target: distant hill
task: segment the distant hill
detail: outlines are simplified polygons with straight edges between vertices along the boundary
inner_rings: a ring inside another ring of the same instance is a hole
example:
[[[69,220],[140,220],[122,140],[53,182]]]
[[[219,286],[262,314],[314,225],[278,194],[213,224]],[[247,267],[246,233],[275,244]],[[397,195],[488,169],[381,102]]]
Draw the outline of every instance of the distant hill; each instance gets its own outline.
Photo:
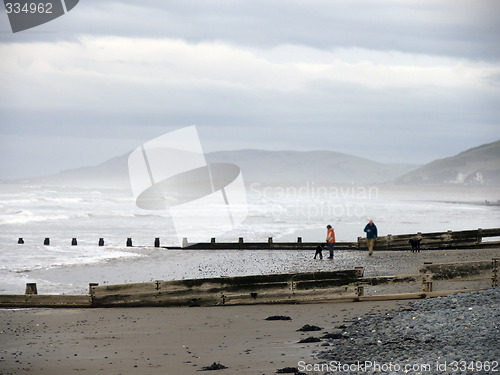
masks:
[[[37,177],[26,179],[19,179],[12,182],[15,182],[48,185],[81,186],[87,186],[113,188],[129,188],[130,184],[128,174],[128,160],[129,152],[127,154],[110,159],[98,165],[67,170],[65,170],[57,174]]]
[[[303,184],[307,183],[324,184],[365,184],[391,182],[402,185],[435,185],[500,186],[500,140],[492,143],[470,149],[452,157],[436,160],[422,167],[411,165],[386,164],[351,155],[329,151],[273,151],[255,150],[221,151],[206,154],[206,161],[211,162],[226,162],[236,164],[241,168],[244,181],[248,184],[255,182],[263,184]],[[128,163],[129,153],[109,160],[96,166],[67,170],[55,175],[12,181],[49,185],[87,186],[129,188]]]
[[[455,156],[443,159],[436,160],[422,167],[403,175],[395,180],[396,184],[429,185],[471,185],[500,186],[500,140],[492,143],[479,146],[460,153]]]
[[[207,162],[227,162],[240,166],[245,183],[258,182],[264,184],[304,184],[308,182],[320,184],[364,184],[388,182],[417,167],[413,165],[397,165],[385,164],[354,156],[330,151],[312,151],[308,152],[288,151],[240,150],[206,153]],[[25,180],[25,182],[50,185],[56,185],[110,187],[129,188],[128,163],[129,153],[109,160],[96,166],[67,170],[55,175],[39,177]]]
[[[245,182],[257,182],[271,184],[303,184],[307,182],[313,182],[319,184],[348,184],[352,183],[361,184],[379,183],[391,181],[402,174],[413,169],[417,166],[407,165],[385,164],[351,155],[329,151],[310,151],[306,152],[292,151],[273,151],[255,150],[224,151],[207,154],[206,158],[210,162],[230,162],[240,166]]]

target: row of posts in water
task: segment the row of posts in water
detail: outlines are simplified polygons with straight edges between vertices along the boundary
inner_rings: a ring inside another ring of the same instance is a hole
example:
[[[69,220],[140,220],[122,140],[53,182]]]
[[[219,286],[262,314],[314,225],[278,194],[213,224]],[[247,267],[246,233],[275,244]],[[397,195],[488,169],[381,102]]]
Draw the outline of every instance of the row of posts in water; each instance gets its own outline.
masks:
[[[160,248],[160,238],[156,237],[154,241],[154,246]],[[132,238],[127,238],[126,245],[128,247],[133,247]],[[77,238],[72,238],[71,245],[76,247],[78,243]],[[187,238],[183,238],[182,246],[185,247],[189,245]],[[104,246],[104,238],[99,238],[98,245],[100,246]],[[44,238],[44,245],[50,245],[50,238]],[[24,238],[18,238],[18,244],[24,244]],[[273,243],[273,237],[268,237],[268,243],[271,244]],[[239,245],[243,243],[243,237],[239,237],[238,241]],[[302,243],[302,237],[297,237],[297,242],[298,244]],[[216,239],[211,237],[211,243],[214,244]]]
[[[133,246],[132,239],[133,238],[127,238],[126,245],[127,247],[131,247]],[[160,238],[155,238],[154,245],[156,247],[160,247]],[[104,246],[105,243],[104,238],[99,238],[98,245],[99,246]],[[77,238],[72,238],[71,245],[73,246],[77,246],[78,244]],[[50,244],[50,238],[45,238],[43,244],[47,246],[51,245]],[[24,244],[24,240],[23,238],[19,238],[18,240],[18,244]]]

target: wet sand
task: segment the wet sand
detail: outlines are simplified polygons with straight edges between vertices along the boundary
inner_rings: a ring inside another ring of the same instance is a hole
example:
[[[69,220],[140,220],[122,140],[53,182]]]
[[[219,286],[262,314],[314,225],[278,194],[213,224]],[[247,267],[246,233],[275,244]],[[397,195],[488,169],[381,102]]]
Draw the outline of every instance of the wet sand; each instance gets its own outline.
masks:
[[[403,303],[391,301],[387,302],[370,302],[302,305],[264,305],[221,307],[97,309],[0,309],[0,361],[0,373],[5,374],[16,374],[23,373],[65,375],[73,373],[84,374],[198,374],[203,367],[219,362],[229,368],[208,373],[247,374],[274,374],[276,370],[286,367],[297,367],[300,360],[314,364],[312,357],[314,351],[325,349],[320,343],[298,344],[299,340],[311,336],[319,337],[325,333],[339,332],[339,325],[346,325],[365,314],[381,313]],[[320,326],[323,330],[315,332],[297,332],[306,324]],[[289,316],[292,320],[267,321],[267,317],[276,315]]]

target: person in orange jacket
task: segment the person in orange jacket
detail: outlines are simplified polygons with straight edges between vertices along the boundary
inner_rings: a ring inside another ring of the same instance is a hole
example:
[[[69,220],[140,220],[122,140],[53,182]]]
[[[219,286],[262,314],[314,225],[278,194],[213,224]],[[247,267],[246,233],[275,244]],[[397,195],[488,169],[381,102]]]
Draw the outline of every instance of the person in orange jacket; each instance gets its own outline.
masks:
[[[333,255],[335,240],[335,234],[334,230],[331,225],[327,225],[327,236],[326,241],[328,245],[329,253],[329,258],[327,259],[333,259]]]

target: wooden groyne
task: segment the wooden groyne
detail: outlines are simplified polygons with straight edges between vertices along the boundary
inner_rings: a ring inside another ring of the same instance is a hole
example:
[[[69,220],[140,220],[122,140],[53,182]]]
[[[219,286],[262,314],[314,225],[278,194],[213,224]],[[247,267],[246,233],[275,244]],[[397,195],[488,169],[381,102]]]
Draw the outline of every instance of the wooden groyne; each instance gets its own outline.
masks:
[[[87,308],[92,307],[91,295],[49,295],[27,294],[25,295],[0,295],[0,307],[3,308],[26,307],[31,307],[64,308]]]
[[[500,246],[500,241],[483,241],[484,238],[496,237],[500,237],[500,228],[485,229],[479,228],[475,230],[454,231],[423,233],[419,232],[412,234],[406,234],[381,236],[376,239],[375,250],[394,250],[410,250],[409,239],[420,239],[420,246],[422,250],[445,249],[449,249],[478,248]],[[321,242],[303,242],[301,237],[297,237],[297,242],[276,242],[270,237],[267,242],[244,242],[244,238],[239,238],[239,242],[216,242],[216,238],[212,238],[210,243],[190,243],[185,239],[182,247],[168,247],[172,249],[199,250],[223,250],[228,249],[251,250],[290,250],[313,249]],[[365,250],[367,247],[366,238],[358,237],[356,242],[337,242],[334,249],[341,250]]]
[[[479,228],[475,230],[454,231],[423,233],[419,232],[411,234],[390,235],[378,237],[375,246],[375,250],[386,250],[397,251],[410,249],[409,240],[419,238],[422,250],[500,247],[500,228],[485,229]],[[264,242],[245,242],[243,237],[239,238],[237,242],[219,242],[214,238],[209,242],[190,243],[187,238],[183,239],[182,246],[160,246],[160,238],[156,237],[152,243],[155,248],[160,248],[176,250],[292,250],[315,249],[323,241],[311,242],[303,242],[302,237],[298,237],[296,242],[275,242],[271,236]],[[367,247],[365,238],[359,236],[355,242],[338,242],[334,245],[336,250],[365,250]],[[132,237],[128,237],[125,242],[125,247],[148,247],[152,245],[134,245]],[[75,247],[78,243],[77,238],[72,238],[70,244]],[[497,241],[483,241],[484,238],[498,237]],[[104,246],[104,238],[99,238],[98,246]],[[19,238],[17,243],[21,245],[25,243],[24,238]],[[50,238],[45,238],[43,244],[49,246]]]
[[[123,306],[202,306],[225,305],[252,303],[285,303],[335,294],[339,295],[348,292],[347,286],[354,283],[359,279],[361,270],[347,270],[310,273],[292,273],[196,279],[115,285],[93,287],[91,293],[93,306],[98,307]]]
[[[500,241],[490,241],[484,242],[483,238],[500,237],[500,228],[485,229],[479,228],[475,230],[454,231],[423,233],[419,232],[415,234],[390,235],[379,237],[376,242],[376,248],[380,250],[404,250],[409,249],[409,239],[420,239],[420,243],[421,249],[457,249],[470,248],[491,247],[500,245]],[[358,244],[360,248],[366,248],[366,238],[358,238]]]
[[[352,301],[421,298],[449,294],[450,290],[436,291],[433,283],[437,282],[457,280],[474,281],[491,279],[491,286],[499,286],[497,277],[500,258],[494,258],[490,261],[449,263],[445,264],[425,264],[419,268],[419,274],[390,276],[364,277],[364,270],[361,266],[354,269],[317,272],[291,273],[162,281],[99,286],[90,283],[88,295],[40,295],[36,294],[16,295],[0,295],[0,307],[157,307],[182,306],[209,306],[255,304],[289,304]],[[365,296],[365,287],[387,285],[410,284],[421,283],[423,292]],[[26,293],[36,293],[36,287],[31,286],[26,288]]]

